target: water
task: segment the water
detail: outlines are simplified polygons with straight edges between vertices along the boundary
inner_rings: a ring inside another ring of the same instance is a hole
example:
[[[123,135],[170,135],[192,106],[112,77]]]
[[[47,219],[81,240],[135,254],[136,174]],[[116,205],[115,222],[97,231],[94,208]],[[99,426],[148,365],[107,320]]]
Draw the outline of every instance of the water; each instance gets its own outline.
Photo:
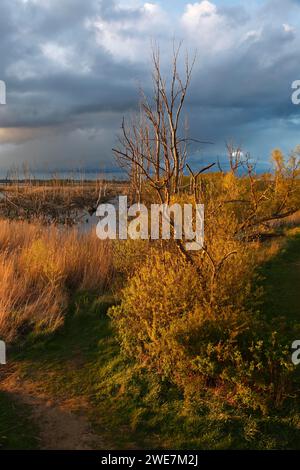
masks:
[[[52,179],[67,180],[69,179],[77,181],[95,181],[98,179],[103,179],[111,181],[115,180],[118,181],[126,180],[128,179],[127,175],[124,171],[117,169],[113,170],[106,171],[92,170],[77,170],[71,171],[67,170],[55,171],[32,171],[28,174],[24,174],[21,170],[17,172],[9,170],[8,171],[0,170],[0,179],[3,183],[8,179],[21,181],[27,179],[46,181]]]
[[[86,211],[82,211],[82,212],[79,216],[81,221],[77,224],[78,229],[80,233],[88,233],[95,229],[96,232],[96,227],[98,223],[99,219],[99,217],[97,217],[96,213],[90,214]],[[113,198],[105,202],[105,204],[111,204],[115,206],[116,210],[118,210],[118,196],[114,196]]]
[[[96,227],[99,220],[95,213],[91,215],[88,213],[84,211],[80,217],[81,217],[81,221],[77,225],[79,233],[88,233],[94,230],[96,231]]]

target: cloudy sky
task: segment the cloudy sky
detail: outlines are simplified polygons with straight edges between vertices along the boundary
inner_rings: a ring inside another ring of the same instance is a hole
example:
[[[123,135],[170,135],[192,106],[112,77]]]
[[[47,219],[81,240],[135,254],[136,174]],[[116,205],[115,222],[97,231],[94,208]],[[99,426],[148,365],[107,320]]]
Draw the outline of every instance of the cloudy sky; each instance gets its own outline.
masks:
[[[7,87],[7,106],[0,106],[0,170],[26,161],[38,169],[70,168],[79,166],[109,168],[113,165],[112,148],[123,116],[130,115],[134,112],[138,98],[138,88],[142,84],[147,91],[150,85],[150,50],[151,40],[159,41],[163,64],[166,69],[173,39],[184,40],[185,48],[192,53],[197,49],[197,60],[186,108],[192,138],[214,141],[212,146],[191,148],[194,159],[210,160],[223,154],[226,140],[234,140],[261,162],[267,164],[272,148],[280,147],[287,152],[300,142],[300,107],[291,104],[291,83],[300,78],[300,0],[215,0],[190,3],[183,0],[156,0],[146,3],[136,0],[0,0],[0,79],[5,80]]]

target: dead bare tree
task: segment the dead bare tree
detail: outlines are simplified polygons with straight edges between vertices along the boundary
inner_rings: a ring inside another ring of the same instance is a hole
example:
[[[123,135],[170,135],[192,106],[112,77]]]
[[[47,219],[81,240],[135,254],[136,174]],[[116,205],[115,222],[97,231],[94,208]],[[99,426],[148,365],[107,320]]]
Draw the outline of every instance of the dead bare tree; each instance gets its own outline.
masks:
[[[243,155],[243,154],[242,150],[240,146],[235,146],[233,142],[227,142],[226,144],[228,155],[228,159],[230,167],[230,171],[235,175],[238,170],[242,165]]]
[[[130,127],[126,126],[124,120],[122,126],[122,135],[119,148],[113,150],[115,155],[122,166],[128,169],[135,189],[141,190],[141,181],[147,181],[156,191],[161,202],[168,203],[172,195],[180,193],[180,181],[186,164],[188,140],[186,136],[182,137],[185,128],[182,116],[183,108],[187,94],[195,59],[191,63],[187,54],[185,60],[185,66],[182,79],[179,70],[178,60],[181,48],[181,44],[173,50],[172,70],[170,82],[166,81],[161,72],[160,55],[158,47],[153,47],[152,51],[153,73],[153,98],[150,102],[142,91],[141,95],[140,118],[138,122],[131,122]]]
[[[183,117],[183,111],[195,61],[195,56],[191,62],[186,54],[184,64],[184,71],[180,73],[179,59],[182,43],[173,48],[172,66],[170,79],[166,80],[162,74],[159,47],[153,47],[152,52],[153,74],[153,97],[150,101],[144,92],[141,92],[140,114],[139,118],[131,121],[128,126],[123,119],[118,148],[113,149],[115,156],[122,167],[126,169],[130,177],[132,188],[136,195],[136,199],[140,200],[142,188],[148,185],[152,188],[161,204],[169,204],[173,196],[178,195],[182,190],[182,182],[185,168],[191,169],[187,166],[188,144],[196,139],[189,139],[187,135],[187,124]],[[212,164],[202,169],[195,175],[191,173],[193,177],[193,191],[196,200],[199,195],[197,186],[200,175],[214,165]],[[180,240],[175,241],[182,256],[188,261],[195,264],[192,255],[185,250],[184,243]]]

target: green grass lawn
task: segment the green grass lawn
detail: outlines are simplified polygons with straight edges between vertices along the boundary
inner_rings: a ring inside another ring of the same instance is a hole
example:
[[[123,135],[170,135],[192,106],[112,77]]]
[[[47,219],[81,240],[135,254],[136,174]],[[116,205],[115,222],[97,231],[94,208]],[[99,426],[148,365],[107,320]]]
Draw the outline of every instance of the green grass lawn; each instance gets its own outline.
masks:
[[[293,236],[289,237],[285,245],[278,255],[268,262],[262,269],[262,273],[265,278],[264,284],[265,294],[263,312],[267,315],[268,321],[272,320],[279,323],[284,322],[291,331],[300,326],[300,230],[294,232]]]
[[[30,410],[27,408],[22,407],[11,399],[7,394],[0,392],[0,450],[11,449],[15,450],[28,449],[28,448],[32,449],[36,448],[37,444],[36,438],[37,430],[29,418]]]
[[[216,402],[203,403],[201,408],[193,409],[193,405],[185,402],[179,391],[168,383],[161,383],[155,376],[138,369],[136,365],[123,358],[106,312],[113,300],[107,296],[98,298],[83,294],[75,298],[64,327],[54,335],[28,338],[25,344],[13,353],[12,357],[21,375],[35,381],[39,390],[60,400],[83,397],[90,401],[89,418],[96,432],[105,437],[105,442],[111,442],[114,448],[240,449],[300,449],[300,411],[296,406],[264,416],[230,407],[224,403]],[[266,278],[264,282],[266,293],[263,310],[269,321],[287,322],[290,332],[294,330],[295,322],[299,323],[300,277],[300,235],[290,238],[284,250],[261,270]],[[7,420],[0,419],[0,431],[9,435],[4,445],[17,448],[21,443],[31,449],[35,444],[28,433],[28,440],[18,441],[17,432],[13,428],[19,415],[24,413],[0,395],[0,416]],[[28,430],[28,423],[20,426],[24,430]]]

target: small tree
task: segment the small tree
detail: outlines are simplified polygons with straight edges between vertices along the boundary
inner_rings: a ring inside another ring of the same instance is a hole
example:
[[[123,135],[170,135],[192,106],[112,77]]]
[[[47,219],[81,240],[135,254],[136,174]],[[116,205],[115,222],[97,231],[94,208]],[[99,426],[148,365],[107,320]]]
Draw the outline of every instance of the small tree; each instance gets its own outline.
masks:
[[[161,203],[169,203],[172,196],[181,192],[183,172],[186,167],[188,142],[192,140],[187,137],[187,124],[183,117],[183,109],[191,79],[195,58],[191,62],[186,54],[183,78],[179,71],[179,56],[181,48],[181,43],[176,49],[174,46],[171,75],[169,82],[164,78],[161,71],[160,56],[158,47],[152,49],[153,77],[153,96],[150,101],[142,90],[141,94],[140,113],[139,119],[132,122],[128,127],[123,119],[122,134],[119,147],[112,150],[122,167],[127,169],[134,189],[140,193],[141,187],[141,181],[147,181],[156,192]]]
[[[195,56],[191,62],[187,53],[185,57],[183,74],[179,70],[179,58],[182,44],[177,47],[173,46],[173,52],[171,72],[169,80],[164,77],[161,70],[160,55],[158,47],[153,47],[152,52],[153,71],[152,75],[153,87],[153,96],[151,100],[141,91],[140,113],[138,118],[132,121],[128,127],[123,118],[122,127],[122,134],[119,140],[119,147],[112,149],[120,165],[127,170],[131,183],[131,187],[136,199],[140,200],[143,187],[147,184],[153,189],[161,204],[170,204],[172,198],[181,194],[185,189],[183,184],[184,168],[189,169],[191,176],[191,191],[199,203],[197,186],[200,174],[212,167],[214,163],[203,168],[195,175],[187,163],[188,149],[189,142],[196,139],[189,139],[187,135],[187,124],[183,116],[184,105],[191,80],[192,73],[195,61]],[[194,264],[193,258],[185,249],[181,240],[176,240],[177,247],[186,260]]]

